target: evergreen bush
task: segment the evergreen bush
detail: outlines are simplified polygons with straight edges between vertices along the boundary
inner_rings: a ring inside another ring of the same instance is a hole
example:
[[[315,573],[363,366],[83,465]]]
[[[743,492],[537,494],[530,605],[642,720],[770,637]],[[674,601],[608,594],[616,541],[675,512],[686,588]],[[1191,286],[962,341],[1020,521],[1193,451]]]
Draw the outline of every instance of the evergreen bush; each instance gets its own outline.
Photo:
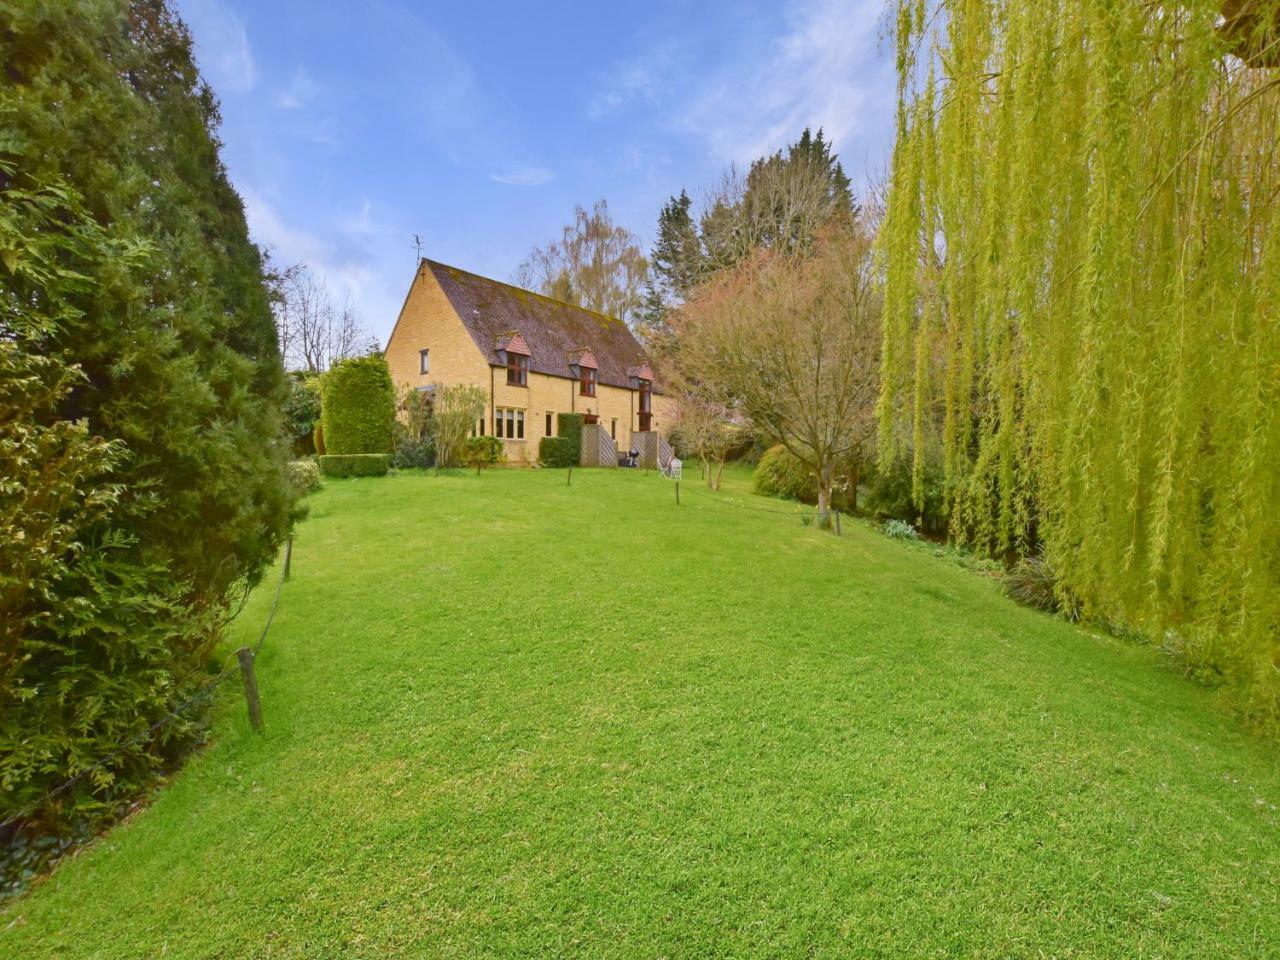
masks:
[[[554,468],[574,467],[578,465],[579,457],[572,439],[567,437],[559,436],[557,437],[543,437],[539,444],[539,462],[542,466]]]
[[[386,474],[390,466],[391,455],[384,453],[380,454],[364,454],[324,455],[317,458],[320,469],[326,476],[338,478],[353,477],[382,476]]]
[[[327,455],[338,455],[390,453],[392,449],[393,426],[395,419],[396,393],[385,359],[377,355],[339,360],[324,376],[322,390],[322,414],[323,438]]]
[[[196,71],[187,30],[163,0],[108,4],[73,0],[56,4],[6,4],[0,12],[0,126],[0,595],[0,822],[0,861],[31,870],[30,851],[63,849],[68,838],[90,835],[202,736],[208,678],[211,654],[233,599],[258,580],[286,534],[294,511],[281,409],[286,390],[260,252],[249,238],[243,210],[217,154],[217,102]],[[78,774],[86,775],[51,798],[48,791]]]
[[[583,415],[574,413],[559,413],[557,417],[557,435],[568,442],[572,458],[572,465],[579,465],[581,454],[581,438],[584,421]]]
[[[817,504],[817,483],[813,471],[783,446],[779,444],[769,448],[761,458],[753,474],[753,488],[758,494],[794,500],[809,504]]]

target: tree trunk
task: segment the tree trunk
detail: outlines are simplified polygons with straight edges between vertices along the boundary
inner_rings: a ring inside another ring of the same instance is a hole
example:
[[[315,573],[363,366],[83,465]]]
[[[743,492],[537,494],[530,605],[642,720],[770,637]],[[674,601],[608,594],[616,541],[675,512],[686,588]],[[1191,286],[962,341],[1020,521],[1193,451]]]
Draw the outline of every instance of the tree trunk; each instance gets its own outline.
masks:
[[[849,475],[850,491],[850,505],[851,513],[856,513],[858,509],[858,488],[860,481],[860,460],[855,460],[852,465]]]
[[[714,490],[719,491],[721,487],[721,481],[725,460],[718,461],[715,479]]]
[[[833,523],[830,516],[832,479],[830,468],[822,467],[817,472],[818,487],[817,496],[818,524],[822,529],[829,529]]]

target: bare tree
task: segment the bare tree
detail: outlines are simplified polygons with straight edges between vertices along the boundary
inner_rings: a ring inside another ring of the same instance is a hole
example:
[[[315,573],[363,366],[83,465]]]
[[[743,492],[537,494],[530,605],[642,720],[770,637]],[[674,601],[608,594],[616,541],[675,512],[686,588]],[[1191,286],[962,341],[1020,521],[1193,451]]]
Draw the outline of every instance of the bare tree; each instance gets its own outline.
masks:
[[[684,447],[698,457],[702,464],[703,476],[711,490],[719,490],[725,461],[733,450],[742,446],[750,435],[750,424],[746,417],[728,401],[723,385],[718,382],[693,382],[677,375],[672,384],[672,391],[677,404],[677,425]]]
[[[715,385],[729,407],[743,411],[760,430],[785,447],[813,471],[818,484],[818,508],[826,524],[836,470],[858,456],[874,435],[881,333],[878,287],[874,278],[870,238],[858,227],[823,230],[806,255],[789,255],[777,249],[760,251],[699,288],[671,317],[676,343],[674,358],[685,381]]]
[[[543,247],[536,247],[515,272],[512,280],[520,286],[632,323],[641,309],[649,266],[637,237],[625,228],[613,223],[604,199],[596,202],[590,211],[577,206],[573,222],[563,228],[561,238]]]
[[[486,394],[480,386],[459,384],[453,385],[434,384],[432,391],[432,409],[429,423],[436,450],[436,470],[437,476],[441,466],[457,466],[460,460],[462,446],[485,412]]]
[[[281,354],[287,366],[312,372],[323,372],[337,360],[366,354],[377,350],[377,342],[364,328],[358,314],[348,298],[340,308],[336,307],[323,280],[317,278],[305,263],[297,263],[278,273],[274,279],[274,306]]]

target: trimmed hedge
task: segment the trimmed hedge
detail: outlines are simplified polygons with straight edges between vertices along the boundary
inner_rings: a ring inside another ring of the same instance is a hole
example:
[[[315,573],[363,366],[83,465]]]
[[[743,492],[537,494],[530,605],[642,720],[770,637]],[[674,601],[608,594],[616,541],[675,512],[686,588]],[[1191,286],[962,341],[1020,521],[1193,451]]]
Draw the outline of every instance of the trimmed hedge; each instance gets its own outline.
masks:
[[[569,441],[572,452],[572,464],[577,465],[580,461],[581,437],[584,420],[583,415],[574,413],[562,413],[557,415],[557,431],[558,437]]]
[[[540,440],[539,447],[539,462],[546,467],[556,468],[577,466],[579,458],[578,450],[570,437],[545,437]]]
[[[323,442],[328,455],[382,454],[391,452],[395,417],[395,389],[385,359],[379,355],[340,360],[324,375],[321,420],[323,431]]]
[[[377,454],[353,454],[320,456],[318,460],[321,470],[326,476],[335,477],[381,476],[387,474],[390,463],[390,455],[383,453]]]

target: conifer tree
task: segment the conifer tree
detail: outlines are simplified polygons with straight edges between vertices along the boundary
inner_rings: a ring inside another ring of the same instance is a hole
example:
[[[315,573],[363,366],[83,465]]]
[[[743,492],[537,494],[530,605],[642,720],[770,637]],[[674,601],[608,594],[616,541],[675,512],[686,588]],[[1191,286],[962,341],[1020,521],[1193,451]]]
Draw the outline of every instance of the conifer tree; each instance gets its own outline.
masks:
[[[43,430],[72,424],[113,451],[84,482],[112,492],[111,501],[89,518],[61,517],[76,539],[59,554],[67,574],[45,591],[28,585],[5,597],[28,611],[0,666],[0,711],[9,734],[0,753],[6,803],[24,804],[51,783],[86,769],[123,743],[129,748],[33,816],[61,829],[81,815],[107,813],[195,735],[199,709],[154,736],[139,736],[206,680],[209,655],[234,598],[260,577],[287,530],[291,509],[281,411],[285,387],[259,249],[249,239],[242,206],[218,157],[218,104],[194,65],[189,34],[166,0],[80,0],[57,4],[0,5],[0,189],[13,197],[56,196],[62,208],[50,221],[14,217],[4,285],[24,283],[23,306],[57,303],[56,315],[35,335],[17,333],[17,311],[0,317],[0,336],[67,373],[44,403],[13,408]],[[15,276],[18,253],[39,241],[50,265],[71,268],[79,280],[68,284],[52,269]],[[100,614],[82,623],[67,615],[68,604],[102,604]],[[20,513],[29,490],[5,487]],[[143,619],[145,631],[129,625],[129,609]],[[92,586],[108,576],[114,591]],[[128,605],[108,602],[125,591]]]

